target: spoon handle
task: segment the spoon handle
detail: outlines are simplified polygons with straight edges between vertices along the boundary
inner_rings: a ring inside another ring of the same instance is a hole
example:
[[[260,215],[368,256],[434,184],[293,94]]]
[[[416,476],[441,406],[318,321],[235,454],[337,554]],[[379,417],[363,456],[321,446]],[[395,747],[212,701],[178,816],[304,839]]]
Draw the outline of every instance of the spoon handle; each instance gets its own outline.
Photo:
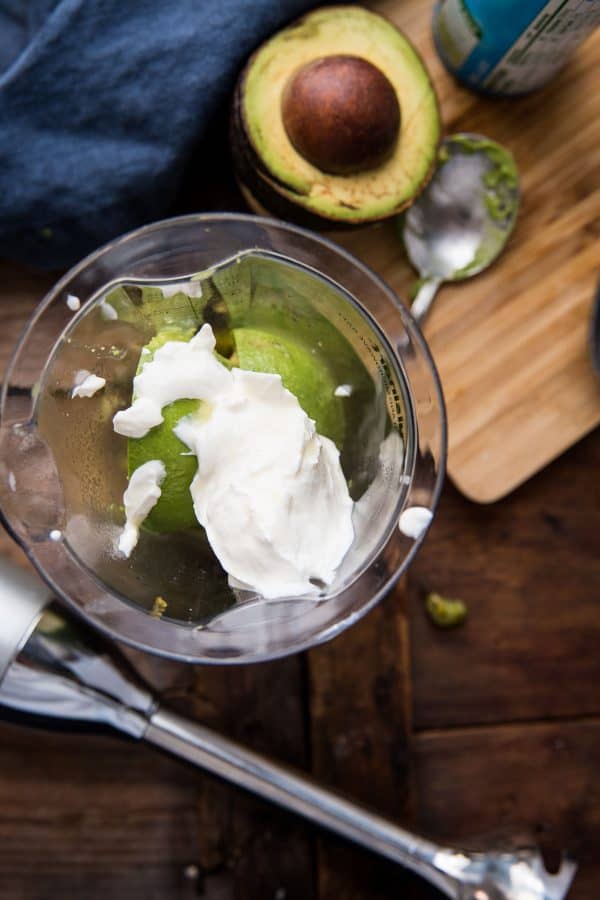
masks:
[[[304,775],[265,758],[219,735],[198,723],[190,721],[160,707],[151,716],[144,738],[149,742],[233,783],[339,834],[420,874],[451,898],[458,898],[458,892],[456,880],[436,866],[441,848],[429,841],[405,830],[374,813],[320,786]]]
[[[433,300],[442,281],[442,279],[435,277],[429,277],[423,281],[411,305],[411,314],[419,323],[423,322],[432,304]]]

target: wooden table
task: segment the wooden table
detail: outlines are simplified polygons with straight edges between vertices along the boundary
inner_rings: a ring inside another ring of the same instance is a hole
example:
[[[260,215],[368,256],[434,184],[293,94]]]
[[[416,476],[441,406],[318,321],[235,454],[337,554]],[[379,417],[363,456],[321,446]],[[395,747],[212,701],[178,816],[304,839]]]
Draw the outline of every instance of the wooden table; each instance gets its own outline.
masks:
[[[455,842],[513,827],[527,827],[553,856],[563,846],[572,849],[582,865],[571,895],[574,900],[596,900],[600,894],[600,575],[600,434],[596,431],[507,499],[487,508],[469,503],[447,484],[431,534],[405,581],[367,618],[332,643],[303,655],[270,664],[231,668],[193,668],[131,653],[140,670],[173,707],[280,759],[309,770],[326,783],[435,838]],[[217,900],[430,900],[441,895],[418,879],[151,749],[106,733],[60,733],[28,728],[15,719],[0,723],[0,900],[182,900],[194,897]],[[0,270],[0,368],[33,306],[54,278],[6,265]],[[241,201],[223,164],[227,150],[217,139],[203,157],[202,172],[191,171],[177,209],[241,208]],[[436,631],[424,614],[423,593],[431,589],[462,597],[470,607],[468,623],[453,632]],[[24,562],[19,550],[2,535],[0,553]]]
[[[550,850],[570,846],[581,862],[573,900],[597,900],[600,890],[600,565],[598,531],[600,500],[600,433],[595,432],[506,500],[491,506],[475,506],[447,484],[433,530],[404,583],[359,624],[333,642],[304,655],[269,664],[231,668],[192,668],[131,653],[138,667],[174,707],[261,750],[313,772],[317,777],[407,824],[442,840],[457,841],[504,827],[527,826]],[[215,900],[389,900],[439,896],[415,878],[149,748],[106,734],[50,733],[13,722],[0,723],[0,900],[175,900],[200,896]],[[50,278],[3,266],[0,347],[2,369],[16,335]],[[463,597],[469,606],[469,622],[453,632],[436,631],[423,612],[423,592],[432,589]],[[19,549],[3,534],[0,553],[22,561]],[[235,206],[235,195],[224,184],[222,197]]]

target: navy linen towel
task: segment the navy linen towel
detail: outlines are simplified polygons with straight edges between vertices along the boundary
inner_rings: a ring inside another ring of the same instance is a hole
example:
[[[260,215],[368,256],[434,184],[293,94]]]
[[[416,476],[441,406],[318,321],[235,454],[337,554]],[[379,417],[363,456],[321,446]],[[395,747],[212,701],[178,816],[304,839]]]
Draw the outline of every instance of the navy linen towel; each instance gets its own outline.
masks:
[[[65,0],[0,0],[0,254],[46,268],[68,265],[116,235],[169,213],[190,155],[210,139],[210,128],[216,114],[229,104],[234,81],[244,61],[261,40],[313,4],[303,0]]]

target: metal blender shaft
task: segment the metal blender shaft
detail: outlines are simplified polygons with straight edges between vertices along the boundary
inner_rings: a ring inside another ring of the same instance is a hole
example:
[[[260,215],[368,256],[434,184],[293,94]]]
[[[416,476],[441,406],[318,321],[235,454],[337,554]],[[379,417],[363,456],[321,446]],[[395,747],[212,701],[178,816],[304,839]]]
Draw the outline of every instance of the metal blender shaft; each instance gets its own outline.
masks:
[[[567,862],[556,876],[547,874],[538,851],[529,848],[515,852],[469,853],[439,846],[401,828],[374,813],[317,785],[304,775],[260,756],[196,723],[161,708],[118,651],[94,631],[50,601],[48,589],[37,579],[0,559],[0,621],[6,624],[0,631],[0,703],[19,711],[66,719],[91,720],[110,725],[134,737],[141,738],[335,832],[420,874],[450,897],[460,900],[563,900],[576,868]]]
[[[321,787],[307,777],[251,751],[200,725],[159,707],[151,716],[149,725],[144,737],[150,742],[190,762],[375,852],[418,872],[451,897],[457,897],[455,880],[434,867],[435,856],[441,850],[436,845],[393,824],[365,808]]]

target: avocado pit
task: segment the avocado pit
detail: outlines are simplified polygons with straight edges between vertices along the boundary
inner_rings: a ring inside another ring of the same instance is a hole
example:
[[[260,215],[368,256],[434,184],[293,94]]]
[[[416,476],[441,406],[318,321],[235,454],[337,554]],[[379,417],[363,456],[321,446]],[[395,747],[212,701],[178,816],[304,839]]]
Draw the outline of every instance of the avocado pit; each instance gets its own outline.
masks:
[[[394,87],[379,68],[361,57],[346,55],[332,55],[313,60],[293,73],[286,84],[281,99],[281,109],[283,124],[289,140],[300,155],[321,171],[332,174],[350,175],[374,168],[390,157],[394,150],[400,130],[400,108]]]

